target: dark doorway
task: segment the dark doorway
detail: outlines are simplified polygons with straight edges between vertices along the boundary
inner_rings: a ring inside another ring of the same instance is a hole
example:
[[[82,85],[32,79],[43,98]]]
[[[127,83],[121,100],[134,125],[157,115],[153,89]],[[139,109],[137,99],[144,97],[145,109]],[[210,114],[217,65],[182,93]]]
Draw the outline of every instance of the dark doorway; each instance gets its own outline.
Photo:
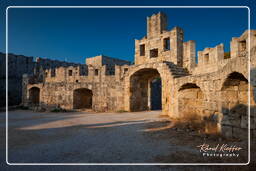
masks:
[[[162,108],[162,91],[161,78],[159,77],[151,81],[150,85],[151,87],[151,91],[150,100],[151,106],[151,110],[161,110]]]
[[[39,105],[40,99],[40,89],[36,87],[33,87],[29,89],[29,99],[32,105]]]
[[[85,88],[82,88],[74,90],[73,95],[73,108],[76,109],[84,109],[82,108],[91,109],[92,107],[92,98],[93,94],[91,90]]]
[[[157,110],[161,110],[162,108],[162,102],[161,98],[162,98],[161,78],[159,73],[156,69],[146,68],[138,71],[133,74],[130,79],[130,110],[133,111]]]

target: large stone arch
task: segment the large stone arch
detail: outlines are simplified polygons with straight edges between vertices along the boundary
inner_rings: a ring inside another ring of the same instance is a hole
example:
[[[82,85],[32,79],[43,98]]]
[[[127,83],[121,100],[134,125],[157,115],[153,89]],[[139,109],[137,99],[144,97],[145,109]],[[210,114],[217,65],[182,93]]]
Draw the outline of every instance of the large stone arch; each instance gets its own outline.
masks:
[[[194,119],[201,118],[203,114],[204,107],[204,94],[200,87],[197,84],[193,83],[184,83],[178,90],[178,104],[177,102],[178,107],[179,117],[184,118],[190,119]]]
[[[161,77],[159,73],[156,69],[149,68],[145,68],[137,71],[130,77],[130,110],[132,111],[136,111],[151,110],[153,105],[152,100],[152,94],[153,90],[152,81],[155,80],[160,79],[161,81]],[[161,88],[160,87],[160,94],[162,94]],[[161,98],[160,101],[159,103],[161,103]],[[157,90],[158,92],[159,90],[159,89]]]
[[[170,110],[170,104],[169,106],[170,99],[170,95],[169,91],[171,91],[166,87],[170,87],[171,84],[173,84],[173,79],[171,74],[168,68],[165,63],[147,63],[149,64],[140,65],[136,65],[130,68],[129,73],[125,76],[124,80],[125,84],[124,89],[125,94],[124,95],[124,109],[128,111],[134,111],[132,101],[133,99],[137,100],[133,95],[132,89],[136,87],[135,85],[139,86],[138,82],[134,81],[134,78],[138,76],[137,75],[142,73],[146,74],[149,72],[148,75],[150,75],[146,78],[147,82],[153,81],[154,77],[153,75],[158,75],[159,78],[161,78],[161,94],[162,114],[167,114]],[[151,108],[146,108],[144,104],[138,111],[141,110],[146,110]],[[141,76],[141,78],[143,78],[143,74]],[[145,104],[145,100],[143,103]],[[142,85],[140,86],[143,86],[143,82]],[[146,96],[148,95],[143,94]],[[150,76],[151,73],[152,75]]]
[[[39,105],[40,103],[40,88],[39,88],[35,86],[30,88],[29,89],[29,102],[33,105]]]
[[[92,109],[93,97],[93,95],[92,90],[85,88],[78,88],[73,90],[73,109]]]

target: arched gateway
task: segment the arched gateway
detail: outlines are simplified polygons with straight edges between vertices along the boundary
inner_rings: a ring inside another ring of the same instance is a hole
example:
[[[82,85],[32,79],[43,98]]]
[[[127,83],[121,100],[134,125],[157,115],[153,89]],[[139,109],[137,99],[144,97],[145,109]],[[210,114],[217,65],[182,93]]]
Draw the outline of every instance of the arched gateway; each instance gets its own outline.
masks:
[[[130,78],[130,110],[133,111],[154,110],[161,110],[162,108],[162,98],[161,100],[162,94],[162,86],[161,88],[162,83],[160,75],[157,69],[148,68],[144,68],[135,72]]]
[[[34,105],[39,105],[40,99],[40,88],[36,87],[33,87],[29,89],[29,99],[31,104]]]
[[[88,109],[92,109],[92,99],[93,95],[92,91],[86,88],[78,88],[80,89],[75,89],[73,92],[73,108],[76,109],[81,109],[85,108]]]

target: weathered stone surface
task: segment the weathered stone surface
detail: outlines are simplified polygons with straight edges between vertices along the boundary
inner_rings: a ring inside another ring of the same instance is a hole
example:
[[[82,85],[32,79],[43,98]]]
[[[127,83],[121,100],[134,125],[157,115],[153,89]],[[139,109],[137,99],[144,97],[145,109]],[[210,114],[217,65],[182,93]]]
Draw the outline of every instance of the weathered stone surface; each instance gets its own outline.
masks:
[[[251,73],[254,74],[256,69],[256,49],[256,38],[255,36],[256,30],[246,31],[238,38],[232,38],[230,56],[224,56],[224,50],[223,43],[212,48],[206,48],[202,51],[198,51],[198,65],[195,61],[195,41],[190,41],[184,42],[184,33],[182,29],[177,27],[167,31],[167,17],[164,13],[159,13],[147,18],[147,35],[139,40],[135,40],[135,64],[131,65],[128,61],[107,57],[102,55],[86,59],[86,64],[73,65],[69,65],[65,63],[61,64],[56,67],[31,67],[37,72],[28,72],[29,75],[24,75],[23,80],[23,104],[28,106],[33,105],[39,105],[48,108],[60,107],[66,109],[72,109],[80,106],[97,111],[132,111],[151,110],[153,105],[158,104],[162,110],[162,114],[168,115],[172,118],[206,118],[218,113],[224,114],[223,118],[217,117],[218,123],[222,124],[222,132],[230,136],[239,136],[247,126],[246,123],[248,112],[248,95],[247,91],[249,86],[251,101],[251,111],[255,111],[255,91],[256,83],[255,78],[251,78],[250,86],[248,80],[249,76],[248,69],[248,51],[252,51],[250,58],[251,60]],[[31,91],[36,89],[39,90],[39,98],[31,98],[37,93]],[[251,45],[249,50],[248,43],[248,34],[251,34]],[[158,87],[152,84],[157,81],[161,83]],[[48,64],[41,62],[40,66],[44,66]],[[161,92],[155,95],[154,90]],[[153,99],[159,99],[159,100],[153,102]],[[86,94],[81,92],[92,92]]]
[[[233,137],[233,133],[232,128],[231,126],[222,126],[221,130],[222,134],[226,137],[231,138]]]

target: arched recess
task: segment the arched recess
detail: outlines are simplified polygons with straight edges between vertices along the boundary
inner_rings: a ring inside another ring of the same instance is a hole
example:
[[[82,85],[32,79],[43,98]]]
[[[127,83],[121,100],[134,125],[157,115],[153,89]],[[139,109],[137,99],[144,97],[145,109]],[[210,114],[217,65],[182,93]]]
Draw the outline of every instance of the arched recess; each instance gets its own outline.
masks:
[[[182,85],[178,91],[178,109],[180,117],[190,119],[196,117],[201,117],[202,115],[203,107],[204,95],[200,87],[193,83],[187,83],[183,85]]]
[[[93,95],[92,90],[90,90],[86,88],[78,88],[80,89],[75,89],[73,92],[73,108],[76,109],[91,109],[92,107],[92,99]]]
[[[40,101],[40,88],[36,87],[31,87],[29,90],[29,100],[32,105],[39,105]]]
[[[238,72],[233,72],[228,75],[223,84],[221,89],[222,109],[224,113],[227,111],[234,114],[235,112],[239,117],[242,113],[243,114],[247,115],[248,97],[248,81],[243,74],[242,74]],[[252,90],[250,91],[251,97],[253,97],[253,94]]]
[[[155,110],[161,110],[162,108],[162,82],[161,77],[157,69],[149,68],[145,68],[137,71],[130,76],[130,111],[134,111]]]

